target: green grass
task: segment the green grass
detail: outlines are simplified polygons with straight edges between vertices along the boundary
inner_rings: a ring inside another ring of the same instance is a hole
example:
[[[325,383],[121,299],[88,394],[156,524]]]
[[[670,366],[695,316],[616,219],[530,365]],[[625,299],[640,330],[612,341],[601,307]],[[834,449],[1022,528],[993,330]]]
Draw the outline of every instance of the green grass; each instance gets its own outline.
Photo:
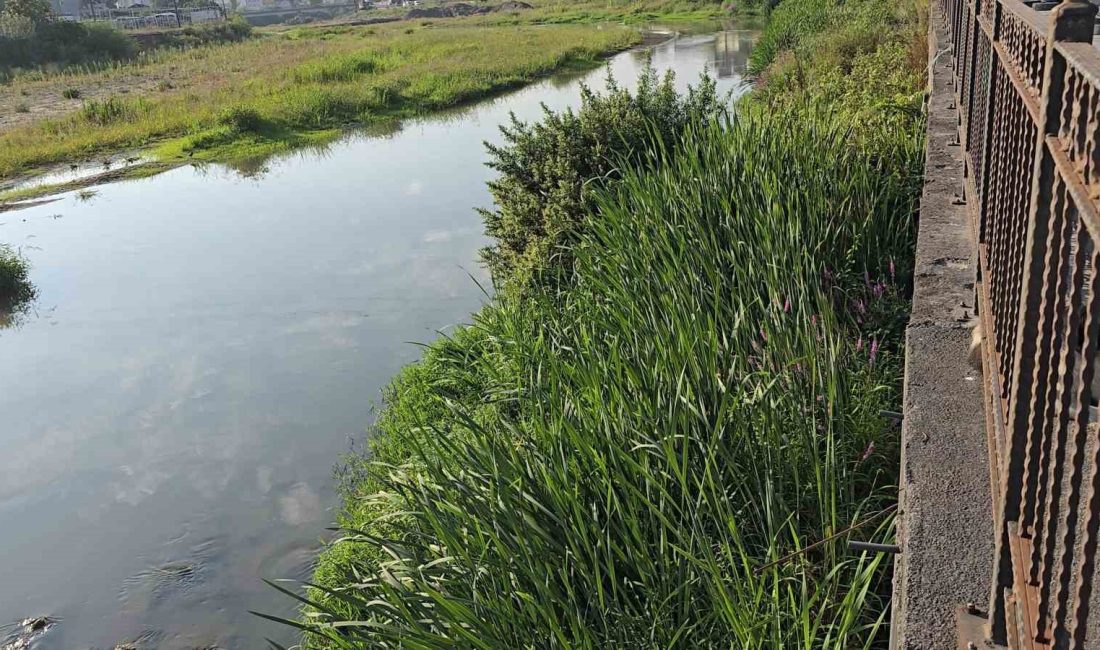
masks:
[[[346,534],[326,548],[307,593],[307,646],[325,648],[870,648],[883,646],[888,635],[889,558],[846,550],[848,538],[891,542],[893,521],[887,517],[809,550],[809,546],[896,502],[898,432],[878,415],[899,408],[904,332],[920,182],[924,120],[920,112],[921,62],[906,57],[921,19],[895,2],[888,35],[870,35],[856,46],[846,23],[826,20],[835,29],[811,36],[803,34],[804,74],[791,73],[790,49],[778,49],[761,69],[764,79],[749,101],[736,107],[733,117],[694,123],[678,145],[654,136],[622,151],[615,129],[600,130],[600,119],[580,117],[597,134],[591,143],[560,145],[556,126],[523,132],[504,153],[495,197],[509,207],[505,240],[523,241],[523,250],[549,248],[537,272],[556,281],[528,283],[524,292],[501,291],[473,324],[428,346],[422,360],[404,370],[387,390],[368,455],[350,457],[340,478],[346,505],[339,521]],[[576,145],[589,156],[613,155],[617,172],[600,178],[585,201],[548,165],[573,165],[584,155],[565,156]],[[526,264],[495,267],[497,284],[507,284]],[[501,181],[545,198],[522,201],[523,192],[500,194]],[[761,571],[758,569],[790,553],[807,551]]]
[[[82,157],[98,152],[164,143],[158,154],[164,157],[187,154],[208,157],[242,151],[270,151],[316,140],[319,132],[351,124],[377,122],[450,107],[522,84],[568,66],[592,65],[605,55],[636,44],[640,36],[633,30],[617,27],[598,29],[586,26],[514,27],[457,24],[443,28],[416,28],[411,34],[395,28],[381,29],[367,39],[361,31],[334,35],[334,44],[323,40],[324,34],[311,33],[301,45],[286,37],[220,46],[217,52],[202,48],[187,53],[188,61],[196,61],[195,83],[186,89],[137,97],[121,96],[87,100],[81,109],[63,117],[43,120],[0,133],[0,180],[42,165]],[[241,61],[230,63],[233,48],[241,50],[258,68],[236,72],[211,69],[210,57],[226,58],[226,68],[241,66]],[[227,115],[234,112],[253,116],[247,123],[226,123]]]
[[[878,156],[849,147],[844,128],[827,119],[779,124],[752,113],[689,135],[687,149],[671,157],[657,154],[653,169],[633,170],[599,200],[599,214],[576,246],[575,286],[563,294],[504,299],[480,314],[472,327],[434,347],[391,388],[366,479],[353,483],[343,524],[354,531],[323,558],[316,579],[319,621],[367,621],[338,628],[316,626],[330,647],[446,647],[744,647],[748,648],[865,647],[880,638],[886,588],[881,556],[846,555],[844,536],[809,555],[756,575],[755,568],[818,540],[891,503],[895,493],[896,437],[878,416],[879,409],[896,408],[901,326],[897,305],[905,280],[889,261],[910,249],[913,194],[906,174],[883,183]],[[857,532],[858,539],[890,540],[888,525]]]
[[[29,277],[30,266],[26,258],[6,245],[0,244],[0,327],[9,322],[13,314],[17,313],[27,305],[36,295],[36,290]]]

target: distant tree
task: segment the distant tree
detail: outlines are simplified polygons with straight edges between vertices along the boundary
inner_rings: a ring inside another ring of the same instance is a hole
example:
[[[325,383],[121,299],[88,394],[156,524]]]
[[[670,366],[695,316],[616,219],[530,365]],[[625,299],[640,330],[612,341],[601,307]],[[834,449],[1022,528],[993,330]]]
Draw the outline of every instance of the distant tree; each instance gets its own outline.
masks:
[[[28,20],[35,25],[42,24],[48,20],[52,12],[51,6],[47,0],[0,0],[0,16],[7,18],[19,18]]]

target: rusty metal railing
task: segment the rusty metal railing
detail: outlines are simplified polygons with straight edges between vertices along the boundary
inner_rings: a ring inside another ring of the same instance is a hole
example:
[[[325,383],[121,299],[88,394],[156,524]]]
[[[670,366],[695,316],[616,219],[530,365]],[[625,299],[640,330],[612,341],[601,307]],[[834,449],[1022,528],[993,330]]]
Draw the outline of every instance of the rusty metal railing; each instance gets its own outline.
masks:
[[[949,36],[944,55],[953,56],[960,147],[964,147],[967,171],[964,194],[978,246],[979,270],[978,290],[985,372],[996,547],[986,636],[996,644],[1013,648],[1100,648],[1100,588],[1094,590],[1100,523],[1100,442],[1096,421],[1098,344],[1100,336],[1100,166],[1100,53],[1091,44],[1096,5],[1077,1],[1037,3],[1014,0],[940,0],[939,8]]]
[[[1100,589],[1093,589],[1100,523],[1100,439],[1096,423],[1098,331],[1100,324],[1100,182],[1100,52],[1091,45],[1096,7],[1085,2],[1035,3],[1016,0],[940,0],[941,15],[950,38],[943,55],[953,56],[956,103],[959,109],[959,142],[967,165],[964,193],[978,247],[979,277],[977,288],[981,321],[995,521],[994,579],[984,635],[994,643],[1014,648],[1100,648]]]

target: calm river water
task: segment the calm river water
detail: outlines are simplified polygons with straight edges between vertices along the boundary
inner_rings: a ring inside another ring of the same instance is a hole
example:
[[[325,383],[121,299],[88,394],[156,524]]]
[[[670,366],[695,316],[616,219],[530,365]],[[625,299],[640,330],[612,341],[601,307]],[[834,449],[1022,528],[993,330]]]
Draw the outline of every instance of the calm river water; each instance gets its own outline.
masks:
[[[0,332],[0,624],[43,614],[61,621],[35,643],[40,648],[108,648],[135,640],[141,648],[261,648],[263,636],[292,642],[293,631],[251,616],[249,610],[292,616],[296,605],[262,583],[261,578],[307,578],[320,540],[333,517],[332,465],[369,424],[380,390],[401,366],[418,358],[417,342],[431,341],[437,331],[467,320],[484,300],[476,251],[486,243],[475,207],[490,205],[483,140],[500,141],[497,128],[513,110],[521,119],[539,119],[541,101],[556,110],[579,104],[579,83],[602,86],[603,69],[588,73],[558,76],[450,115],[406,122],[400,131],[386,136],[354,135],[322,150],[287,155],[246,174],[222,166],[184,167],[153,178],[102,186],[90,200],[67,194],[58,202],[0,215],[0,239],[26,252],[40,296],[24,323]],[[750,32],[733,31],[670,40],[652,49],[656,68],[674,70],[682,87],[708,68],[724,90],[738,91],[752,40]],[[614,57],[609,64],[619,81],[634,80],[647,55],[636,50]]]

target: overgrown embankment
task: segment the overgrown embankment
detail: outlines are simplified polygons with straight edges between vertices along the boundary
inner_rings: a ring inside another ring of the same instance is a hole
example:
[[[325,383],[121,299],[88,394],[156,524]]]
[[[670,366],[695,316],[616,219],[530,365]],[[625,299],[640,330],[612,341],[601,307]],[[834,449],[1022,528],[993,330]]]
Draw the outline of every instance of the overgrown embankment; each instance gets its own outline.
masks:
[[[764,75],[752,97],[726,114],[706,82],[686,99],[650,78],[635,96],[615,88],[588,98],[578,112],[509,128],[506,144],[490,153],[501,178],[492,186],[497,208],[484,216],[496,243],[485,252],[498,287],[497,298],[466,327],[432,345],[394,380],[372,436],[370,457],[349,459],[341,524],[349,533],[323,553],[309,595],[307,643],[319,647],[636,648],[640,647],[849,648],[882,645],[888,613],[888,558],[846,551],[847,539],[892,540],[888,516],[832,540],[832,534],[887,508],[896,500],[897,434],[878,412],[897,408],[922,150],[922,60],[905,56],[922,34],[920,9],[901,0],[790,0],[778,6],[753,62]]]

